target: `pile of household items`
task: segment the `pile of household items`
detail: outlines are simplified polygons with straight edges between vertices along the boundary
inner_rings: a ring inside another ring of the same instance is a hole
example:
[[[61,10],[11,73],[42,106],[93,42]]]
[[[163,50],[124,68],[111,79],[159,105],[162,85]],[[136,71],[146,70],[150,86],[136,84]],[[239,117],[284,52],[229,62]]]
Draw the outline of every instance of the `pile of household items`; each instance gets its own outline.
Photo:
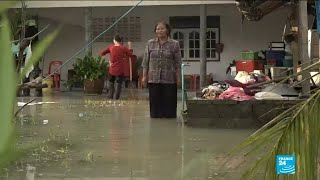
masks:
[[[300,95],[290,84],[283,84],[277,85],[270,83],[263,85],[258,85],[264,82],[269,82],[272,80],[268,76],[262,73],[258,69],[253,72],[239,71],[236,77],[232,80],[226,80],[222,82],[215,82],[202,90],[202,95],[201,93],[202,98],[209,99],[228,99],[237,101],[241,101],[259,99],[285,99],[297,97]]]
[[[276,84],[270,82],[279,82],[278,80],[288,76],[293,73],[293,62],[292,53],[289,48],[286,48],[284,43],[280,42],[281,43],[270,43],[267,51],[261,51],[265,58],[258,56],[260,52],[245,51],[241,52],[241,60],[235,60],[235,66],[236,72],[231,74],[237,75],[231,80],[226,80],[222,82],[215,82],[202,90],[201,97],[207,99],[229,99],[239,101],[262,99],[287,99],[298,98],[299,93],[293,86],[293,85],[297,79],[293,78],[282,84]]]

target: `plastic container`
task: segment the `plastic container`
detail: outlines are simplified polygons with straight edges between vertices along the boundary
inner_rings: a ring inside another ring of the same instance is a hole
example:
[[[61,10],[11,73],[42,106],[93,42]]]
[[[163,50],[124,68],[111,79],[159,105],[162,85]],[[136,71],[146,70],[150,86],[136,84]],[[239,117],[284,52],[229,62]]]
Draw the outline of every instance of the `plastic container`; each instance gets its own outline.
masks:
[[[283,62],[283,67],[293,67],[293,60],[291,59],[292,60],[288,59],[284,59]]]
[[[276,62],[276,66],[282,66],[283,64],[283,60],[285,57],[285,51],[281,51],[267,50],[266,55],[267,62],[269,60],[274,60],[275,58]]]
[[[269,49],[271,50],[275,50],[278,51],[276,50],[280,51],[285,50],[285,46],[286,47],[284,42],[270,42],[269,45]]]
[[[271,65],[276,66],[277,64],[277,60],[275,59],[267,59],[267,65]]]
[[[258,59],[258,52],[248,51],[243,51],[242,53],[241,51],[241,56],[242,60],[254,60]]]
[[[237,60],[236,63],[236,70],[237,72],[241,71],[252,72],[255,70],[262,70],[264,69],[264,65],[258,61],[252,60]]]
[[[42,84],[46,84],[49,86],[47,88],[43,88],[43,93],[45,94],[49,94],[53,92],[52,89],[53,82],[53,78],[51,77],[47,78],[47,79],[42,81]]]
[[[231,72],[230,73],[231,77],[234,77],[232,78],[236,77],[237,72],[236,74],[237,71],[236,70],[236,66],[232,66],[231,68]]]

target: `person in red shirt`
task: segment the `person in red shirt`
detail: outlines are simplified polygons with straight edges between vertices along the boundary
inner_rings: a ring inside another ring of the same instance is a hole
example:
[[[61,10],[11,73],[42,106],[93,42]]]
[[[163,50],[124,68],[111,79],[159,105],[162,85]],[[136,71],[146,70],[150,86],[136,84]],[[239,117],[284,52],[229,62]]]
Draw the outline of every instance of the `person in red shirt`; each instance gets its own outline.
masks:
[[[124,65],[126,56],[131,57],[133,52],[130,40],[128,43],[128,48],[124,46],[121,44],[122,40],[122,38],[118,35],[116,35],[113,40],[114,44],[107,47],[99,53],[101,57],[109,53],[110,55],[109,77],[109,98],[112,99],[119,99],[120,97],[123,79],[124,79]],[[114,96],[115,93],[115,98]]]

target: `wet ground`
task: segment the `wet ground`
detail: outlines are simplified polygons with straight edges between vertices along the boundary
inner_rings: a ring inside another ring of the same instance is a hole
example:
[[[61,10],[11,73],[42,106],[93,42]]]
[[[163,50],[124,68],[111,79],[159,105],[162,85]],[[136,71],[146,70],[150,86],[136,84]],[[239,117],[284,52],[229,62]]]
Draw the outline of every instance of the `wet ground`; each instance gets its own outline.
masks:
[[[38,99],[32,104],[23,109],[18,116],[16,125],[20,136],[18,148],[27,148],[27,154],[8,169],[4,175],[11,179],[64,179],[69,180],[73,179],[126,180],[167,180],[176,179],[191,180],[214,179],[239,179],[243,168],[237,168],[242,162],[241,158],[231,161],[224,168],[220,169],[222,157],[255,130],[237,130],[193,128],[180,124],[174,119],[150,119],[146,92],[136,92],[135,94],[140,97],[139,100],[127,100],[111,101],[107,99],[105,94],[98,96],[86,96],[79,92],[73,93],[57,93],[52,96],[46,96]],[[28,102],[31,98],[18,98],[18,102]],[[128,92],[123,98],[131,97]]]

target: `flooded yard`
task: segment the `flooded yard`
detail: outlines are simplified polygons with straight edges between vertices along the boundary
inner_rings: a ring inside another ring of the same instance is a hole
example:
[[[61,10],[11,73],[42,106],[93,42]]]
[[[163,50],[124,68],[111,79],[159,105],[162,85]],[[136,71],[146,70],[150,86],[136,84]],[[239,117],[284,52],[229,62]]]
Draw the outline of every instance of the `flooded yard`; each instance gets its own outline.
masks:
[[[182,125],[171,119],[150,119],[148,102],[145,97],[138,100],[126,100],[112,101],[107,99],[106,95],[96,96],[85,96],[81,93],[60,93],[53,96],[47,96],[37,99],[33,104],[26,107],[21,111],[17,118],[16,124],[19,136],[18,147],[26,149],[26,154],[8,169],[2,173],[4,179],[83,179],[136,180],[167,180],[176,179],[191,180],[214,179],[240,179],[241,171],[237,166],[241,165],[242,159],[236,159],[227,164],[225,168],[219,170],[223,156],[255,130],[208,129],[202,128],[194,128]],[[18,102],[28,102],[31,98],[18,98]]]

